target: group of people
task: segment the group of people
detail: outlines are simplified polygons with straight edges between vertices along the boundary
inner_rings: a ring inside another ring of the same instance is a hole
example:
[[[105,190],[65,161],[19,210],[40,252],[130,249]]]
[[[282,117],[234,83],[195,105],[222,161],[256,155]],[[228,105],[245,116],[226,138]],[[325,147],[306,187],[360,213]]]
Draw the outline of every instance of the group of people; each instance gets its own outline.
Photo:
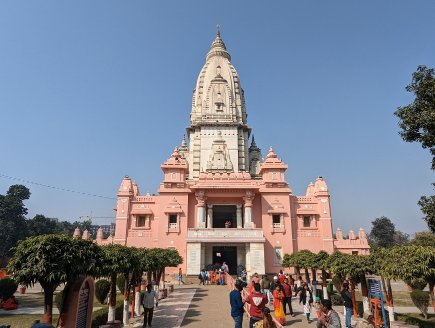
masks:
[[[250,305],[249,315],[250,319],[249,328],[273,328],[277,326],[270,314],[270,308],[266,305],[273,304],[274,315],[277,322],[284,324],[287,313],[295,317],[292,306],[292,297],[299,297],[299,304],[303,305],[303,309],[308,323],[312,322],[310,317],[313,304],[315,304],[317,316],[317,328],[341,328],[340,316],[332,309],[332,305],[330,301],[325,299],[321,300],[317,296],[314,300],[312,291],[307,283],[305,283],[300,275],[296,281],[290,276],[280,271],[271,282],[265,274],[261,278],[255,273],[248,288],[248,297],[242,298],[242,291],[245,285],[241,280],[237,280],[235,288],[230,294],[231,314],[235,323],[235,328],[241,328],[243,319],[244,309],[245,302]],[[350,321],[352,313],[352,299],[349,290],[349,283],[344,283],[341,294],[346,308],[346,327],[351,327]]]
[[[226,283],[226,279],[225,274],[229,272],[229,268],[227,263],[223,262],[222,266],[215,264],[212,271],[209,271],[204,268],[205,269],[202,269],[198,276],[199,281],[199,285],[213,284],[220,285],[225,285]]]

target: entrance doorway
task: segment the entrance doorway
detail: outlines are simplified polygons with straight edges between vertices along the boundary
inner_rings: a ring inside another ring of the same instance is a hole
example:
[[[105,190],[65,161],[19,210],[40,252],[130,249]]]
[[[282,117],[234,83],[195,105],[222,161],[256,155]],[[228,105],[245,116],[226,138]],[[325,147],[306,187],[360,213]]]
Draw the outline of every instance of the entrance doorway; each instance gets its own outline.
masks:
[[[235,246],[214,246],[213,249],[213,262],[214,266],[217,262],[219,265],[219,267],[222,266],[223,262],[226,262],[229,268],[229,273],[232,274],[237,274],[237,247]]]
[[[229,228],[227,227],[233,228],[237,227],[236,214],[236,205],[213,205],[213,228]],[[226,225],[225,224],[226,222],[230,222],[230,226]]]

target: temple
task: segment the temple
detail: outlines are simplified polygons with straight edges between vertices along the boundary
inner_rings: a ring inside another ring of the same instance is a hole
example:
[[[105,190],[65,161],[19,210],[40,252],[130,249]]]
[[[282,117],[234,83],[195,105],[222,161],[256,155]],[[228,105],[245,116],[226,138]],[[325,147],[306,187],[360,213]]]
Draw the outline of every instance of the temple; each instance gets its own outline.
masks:
[[[163,176],[157,195],[140,195],[138,185],[128,176],[124,177],[119,188],[116,209],[116,226],[114,235],[104,240],[102,230],[97,233],[98,244],[115,243],[139,247],[176,248],[184,259],[181,269],[188,274],[197,274],[202,268],[215,263],[227,262],[231,273],[236,273],[237,267],[242,265],[250,273],[272,273],[281,270],[283,255],[306,249],[316,252],[324,250],[330,253],[336,250],[351,254],[368,254],[369,248],[364,230],[360,229],[357,236],[351,231],[347,239],[338,228],[335,239],[333,233],[329,189],[324,179],[320,176],[307,186],[306,195],[295,196],[285,178],[286,165],[271,146],[264,158],[256,143],[247,119],[244,94],[238,74],[231,62],[231,58],[218,30],[197,80],[193,95],[189,126],[186,131],[187,136],[162,166]]]

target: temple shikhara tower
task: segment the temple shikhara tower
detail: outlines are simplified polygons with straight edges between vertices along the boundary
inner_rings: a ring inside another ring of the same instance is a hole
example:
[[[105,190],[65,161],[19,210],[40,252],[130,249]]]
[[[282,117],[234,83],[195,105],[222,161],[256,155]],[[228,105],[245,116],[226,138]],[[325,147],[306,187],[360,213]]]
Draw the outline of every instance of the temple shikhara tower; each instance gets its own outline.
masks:
[[[128,176],[124,177],[119,188],[116,209],[116,227],[114,236],[103,239],[101,230],[97,235],[98,244],[117,243],[129,246],[146,247],[176,248],[184,259],[182,266],[183,272],[197,275],[201,269],[211,264],[227,261],[231,273],[235,273],[238,265],[244,266],[249,273],[272,273],[280,270],[283,255],[306,249],[316,252],[323,250],[331,253],[335,250],[353,254],[367,254],[369,249],[364,231],[360,229],[356,236],[352,230],[346,240],[341,230],[337,229],[336,238],[333,237],[330,195],[326,181],[320,176],[308,185],[306,194],[302,196],[293,195],[292,190],[285,178],[287,166],[277,155],[278,150],[271,147],[263,154],[257,146],[247,119],[244,94],[239,76],[218,30],[198,77],[193,94],[187,137],[161,166],[163,177],[157,195],[140,195],[138,185]]]

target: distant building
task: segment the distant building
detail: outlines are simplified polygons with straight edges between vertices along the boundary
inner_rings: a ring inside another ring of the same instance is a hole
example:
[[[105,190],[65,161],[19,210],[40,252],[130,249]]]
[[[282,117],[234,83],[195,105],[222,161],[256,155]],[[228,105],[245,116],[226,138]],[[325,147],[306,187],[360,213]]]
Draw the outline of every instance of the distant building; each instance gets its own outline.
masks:
[[[216,263],[227,262],[232,273],[236,273],[236,267],[242,265],[251,273],[273,273],[281,269],[283,255],[305,249],[317,252],[324,250],[330,253],[336,250],[352,254],[368,254],[369,248],[364,230],[360,229],[357,236],[351,231],[348,239],[344,239],[341,230],[337,229],[336,240],[333,236],[329,189],[323,177],[319,177],[309,184],[305,196],[294,196],[285,178],[287,164],[281,161],[271,146],[264,160],[248,125],[244,94],[238,74],[231,62],[231,58],[218,31],[199,76],[193,93],[190,125],[187,129],[187,142],[184,138],[166,162],[161,165],[164,176],[157,195],[140,195],[138,185],[127,176],[122,180],[119,190],[116,211],[116,227],[114,235],[106,240],[101,232],[96,235],[98,244],[117,243],[130,246],[176,248],[183,258],[182,270],[188,274],[196,274],[205,266]],[[273,108],[267,108],[269,112],[273,115]],[[296,151],[295,144],[288,144]]]

